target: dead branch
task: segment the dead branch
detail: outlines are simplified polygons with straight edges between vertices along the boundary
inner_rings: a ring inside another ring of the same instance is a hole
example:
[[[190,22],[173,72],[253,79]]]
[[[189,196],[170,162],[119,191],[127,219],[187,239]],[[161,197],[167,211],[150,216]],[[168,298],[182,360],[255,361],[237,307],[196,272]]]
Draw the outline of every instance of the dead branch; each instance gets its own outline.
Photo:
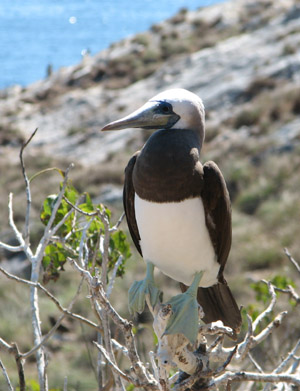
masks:
[[[6,369],[3,363],[0,358],[0,366],[2,370],[3,374],[8,386],[8,388],[10,391],[14,391],[13,387],[10,380]]]
[[[13,343],[9,344],[1,338],[0,339],[0,348],[4,349],[5,350],[9,353],[13,355],[15,359],[17,367],[19,380],[19,385],[20,391],[25,391],[26,387],[24,369],[23,364],[23,360],[22,356],[19,351],[17,344],[13,342]]]
[[[290,261],[295,267],[300,274],[300,266],[294,258],[292,257],[287,248],[284,248],[284,251],[286,255]]]
[[[21,283],[27,285],[36,287],[42,291],[53,301],[57,308],[67,316],[68,316],[81,322],[95,329],[101,333],[103,332],[102,328],[93,322],[86,318],[78,314],[72,312],[68,309],[64,308],[56,297],[49,292],[44,286],[39,283],[34,283],[28,280],[26,280],[11,274],[1,267],[0,268],[0,272],[4,274],[6,277],[19,283]]]
[[[78,265],[73,259],[69,259],[70,264],[86,279],[90,288],[91,288],[92,294],[99,303],[101,308],[106,312],[115,324],[121,331],[124,336],[125,340],[126,347],[128,351],[128,358],[130,359],[135,376],[140,380],[142,384],[148,384],[148,389],[154,389],[157,385],[156,381],[143,364],[140,359],[136,349],[134,337],[132,331],[132,324],[125,319],[121,317],[108,300],[104,291],[101,283],[98,278],[91,275],[89,271],[85,270]]]

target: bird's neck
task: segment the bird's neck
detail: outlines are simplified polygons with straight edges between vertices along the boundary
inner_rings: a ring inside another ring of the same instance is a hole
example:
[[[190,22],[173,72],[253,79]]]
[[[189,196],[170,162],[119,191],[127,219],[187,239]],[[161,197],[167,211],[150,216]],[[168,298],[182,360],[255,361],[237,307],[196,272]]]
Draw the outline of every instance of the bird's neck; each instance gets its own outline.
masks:
[[[133,174],[133,179],[135,190],[140,197],[147,200],[155,202],[176,202],[197,196],[200,190],[199,188],[203,173],[199,157],[201,147],[197,136],[193,131],[176,129],[163,130],[156,132],[151,136],[143,148],[137,160]]]

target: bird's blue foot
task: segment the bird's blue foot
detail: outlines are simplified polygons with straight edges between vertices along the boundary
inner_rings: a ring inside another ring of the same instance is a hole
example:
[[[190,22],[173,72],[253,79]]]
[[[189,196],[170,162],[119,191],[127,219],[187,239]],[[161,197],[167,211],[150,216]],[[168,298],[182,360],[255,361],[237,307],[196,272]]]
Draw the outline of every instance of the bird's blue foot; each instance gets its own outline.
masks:
[[[145,279],[141,281],[135,281],[132,285],[129,290],[129,309],[130,313],[136,312],[141,313],[144,311],[145,305],[146,295],[149,295],[150,302],[153,308],[158,301],[159,295],[159,290],[156,286],[154,282],[154,278],[153,274],[154,266],[149,261],[147,264],[147,270]]]
[[[166,304],[170,304],[172,307],[172,315],[171,315],[164,333],[165,335],[170,334],[177,334],[181,333],[193,344],[197,341],[197,337],[198,333],[199,306],[197,300],[197,292],[199,284],[203,274],[203,272],[196,273],[192,284],[187,291],[174,297]]]

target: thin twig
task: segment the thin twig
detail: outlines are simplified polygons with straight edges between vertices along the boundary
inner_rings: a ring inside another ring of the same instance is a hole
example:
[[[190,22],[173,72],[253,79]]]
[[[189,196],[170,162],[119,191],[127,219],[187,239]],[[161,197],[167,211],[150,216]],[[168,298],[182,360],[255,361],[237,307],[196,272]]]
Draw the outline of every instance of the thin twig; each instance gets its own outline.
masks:
[[[297,375],[293,375],[284,373],[283,374],[265,373],[259,373],[240,371],[235,372],[229,371],[210,381],[206,388],[208,389],[213,386],[215,386],[226,383],[229,381],[252,381],[276,383],[283,382],[300,386],[300,379]]]
[[[156,385],[156,382],[152,375],[148,372],[142,363],[137,352],[133,334],[132,331],[132,324],[125,319],[121,317],[108,300],[103,289],[102,285],[98,279],[94,279],[88,271],[83,269],[77,264],[75,260],[67,258],[74,268],[84,276],[94,294],[95,294],[101,305],[101,307],[111,318],[118,328],[123,332],[124,336],[125,343],[128,350],[128,357],[132,364],[132,368],[139,379],[141,379],[142,383],[149,383],[149,387]]]
[[[206,324],[200,326],[198,332],[200,334],[204,334],[213,335],[220,334],[224,335],[224,334],[229,336],[232,337],[234,336],[234,332],[233,331],[230,327],[224,326],[222,322],[220,321],[215,322]]]
[[[128,357],[128,349],[124,346],[119,343],[119,342],[112,338],[112,342],[114,349],[121,352],[127,357]]]
[[[101,229],[97,236],[97,242],[96,240],[95,250],[93,254],[91,265],[91,270],[94,275],[95,271],[95,270],[97,258],[97,253],[99,249],[101,235],[102,235]]]
[[[112,292],[113,288],[117,273],[118,269],[121,264],[123,260],[123,256],[121,255],[120,255],[117,261],[114,266],[114,268],[110,277],[109,285],[108,285],[106,294],[107,296],[107,298],[109,298]]]
[[[55,324],[46,335],[44,335],[39,344],[35,346],[30,350],[26,353],[24,353],[21,355],[24,359],[28,357],[38,350],[41,346],[43,346],[46,342],[54,333],[58,328],[65,317],[67,313],[63,312],[56,322]],[[70,312],[74,304],[78,297],[82,287],[83,279],[80,282],[76,292],[73,298],[68,307],[67,312]]]
[[[254,337],[252,347],[256,346],[257,345],[262,342],[265,338],[271,334],[275,328],[277,328],[281,325],[282,321],[287,314],[288,312],[286,311],[284,311],[282,312],[276,316],[274,320],[268,324],[266,328],[259,334]]]
[[[19,277],[15,276],[11,274],[1,267],[0,268],[0,272],[1,272],[8,278],[20,283],[25,284],[30,286],[34,286],[43,291],[54,303],[60,311],[64,313],[64,314],[85,324],[95,329],[101,333],[103,332],[102,328],[93,322],[82,316],[74,313],[65,308],[60,304],[59,300],[48,291],[44,286],[39,283],[35,283],[28,280],[23,279]]]
[[[24,239],[27,245],[28,243],[29,245],[30,230],[29,219],[30,221],[31,201],[31,195],[30,184],[25,168],[25,164],[23,158],[23,153],[28,144],[29,144],[35,135],[38,129],[37,127],[26,142],[22,144],[19,155],[22,171],[23,176],[24,178],[26,190],[26,195],[27,203],[25,219],[25,230]]]
[[[90,219],[84,226],[80,241],[78,254],[78,258],[82,266],[82,267],[86,268],[87,266],[87,258],[89,251],[87,247],[85,247],[86,243],[87,232],[93,220],[94,219]],[[86,251],[85,254],[87,256],[84,256],[84,247]]]
[[[8,209],[9,213],[9,224],[13,231],[15,236],[19,243],[19,245],[17,246],[13,246],[0,242],[0,247],[1,247],[9,251],[14,252],[24,251],[25,254],[30,262],[32,262],[33,255],[31,250],[30,248],[25,242],[22,235],[15,225],[13,215],[13,195],[11,192],[9,195]]]
[[[235,346],[231,351],[228,356],[224,363],[214,371],[213,376],[215,376],[220,374],[224,372],[227,367],[231,362],[233,358],[237,351],[238,346]]]
[[[67,389],[68,382],[68,379],[66,375],[64,379],[63,391],[67,391],[68,387]]]
[[[52,235],[54,235],[57,229],[55,226],[52,231],[52,229],[51,229],[55,219],[57,211],[60,205],[64,195],[67,184],[68,179],[68,175],[70,171],[74,166],[73,162],[72,164],[70,164],[65,173],[65,177],[60,191],[54,204],[52,212],[48,222],[44,230],[44,234],[39,243],[36,252],[35,257],[38,263],[40,263],[43,257],[44,251]]]
[[[283,369],[287,366],[290,361],[290,360],[294,358],[297,351],[300,346],[300,339],[299,339],[295,346],[292,350],[276,369],[274,372],[275,373],[281,373]]]
[[[108,353],[104,347],[97,342],[95,340],[93,343],[95,344],[107,361],[111,367],[113,371],[119,375],[123,378],[128,382],[133,384],[136,386],[137,386],[132,378],[125,374],[110,358]]]
[[[294,258],[292,257],[287,248],[284,248],[284,251],[286,255],[290,261],[296,268],[299,273],[300,273],[300,266]]]
[[[271,301],[267,308],[257,317],[253,323],[253,330],[255,331],[260,322],[270,314],[274,308],[276,301],[276,294],[274,288],[274,287],[270,282],[263,280],[261,281],[268,285],[268,290],[271,296]]]
[[[297,303],[295,304],[298,305],[300,304],[300,297],[293,287],[290,285],[288,285],[287,289],[277,288],[279,287],[274,287],[275,291],[277,291],[281,293],[288,294],[292,300],[293,300]]]
[[[224,337],[226,337],[222,334],[218,336],[209,347],[209,349],[207,350],[211,351],[216,348],[217,345],[219,349],[222,349],[222,345],[224,341]]]
[[[263,369],[261,367],[253,357],[249,351],[248,353],[248,357],[257,370],[261,373],[264,373]]]
[[[10,381],[8,374],[4,365],[1,360],[0,358],[0,366],[1,368],[6,381],[9,389],[10,391],[14,391],[14,389]]]
[[[74,209],[81,214],[85,216],[92,217],[94,217],[98,215],[98,210],[97,210],[94,212],[88,212],[84,211],[77,206],[73,204],[73,203],[69,201],[67,197],[63,196],[63,199]]]
[[[115,225],[109,229],[110,233],[117,231],[125,216],[125,215],[124,211]]]
[[[25,391],[26,387],[24,370],[22,356],[19,351],[18,347],[16,343],[12,343],[11,346],[11,353],[14,354],[18,371],[19,381],[19,385],[20,391]]]
[[[100,239],[100,245],[99,247],[102,258],[101,271],[101,281],[104,291],[106,291],[107,279],[107,269],[109,258],[108,260],[109,240],[110,242],[109,222],[108,218],[106,214],[101,214],[100,217],[102,222],[104,226],[104,236],[102,235]]]
[[[237,344],[238,350],[238,352],[237,357],[241,360],[243,360],[251,348],[253,343],[253,326],[251,317],[247,313],[248,329],[248,330],[245,338],[243,342],[238,345]]]

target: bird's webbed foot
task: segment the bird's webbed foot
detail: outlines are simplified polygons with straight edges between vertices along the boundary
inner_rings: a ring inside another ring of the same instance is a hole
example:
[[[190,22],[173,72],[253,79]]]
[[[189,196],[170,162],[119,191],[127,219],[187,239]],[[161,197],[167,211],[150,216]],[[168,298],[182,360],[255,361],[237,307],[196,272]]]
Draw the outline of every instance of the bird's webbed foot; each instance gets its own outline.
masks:
[[[129,309],[130,313],[139,312],[137,313],[142,313],[145,307],[146,295],[149,295],[149,299],[153,308],[155,306],[158,300],[159,296],[159,290],[155,285],[153,273],[154,267],[149,261],[147,264],[147,270],[145,279],[140,281],[135,281],[132,285],[129,290]]]
[[[165,304],[170,304],[172,307],[172,313],[167,324],[164,334],[183,334],[191,343],[195,343],[197,340],[198,330],[199,306],[197,300],[197,292],[198,288],[203,272],[196,273],[192,284],[187,291],[181,294],[175,296]]]

